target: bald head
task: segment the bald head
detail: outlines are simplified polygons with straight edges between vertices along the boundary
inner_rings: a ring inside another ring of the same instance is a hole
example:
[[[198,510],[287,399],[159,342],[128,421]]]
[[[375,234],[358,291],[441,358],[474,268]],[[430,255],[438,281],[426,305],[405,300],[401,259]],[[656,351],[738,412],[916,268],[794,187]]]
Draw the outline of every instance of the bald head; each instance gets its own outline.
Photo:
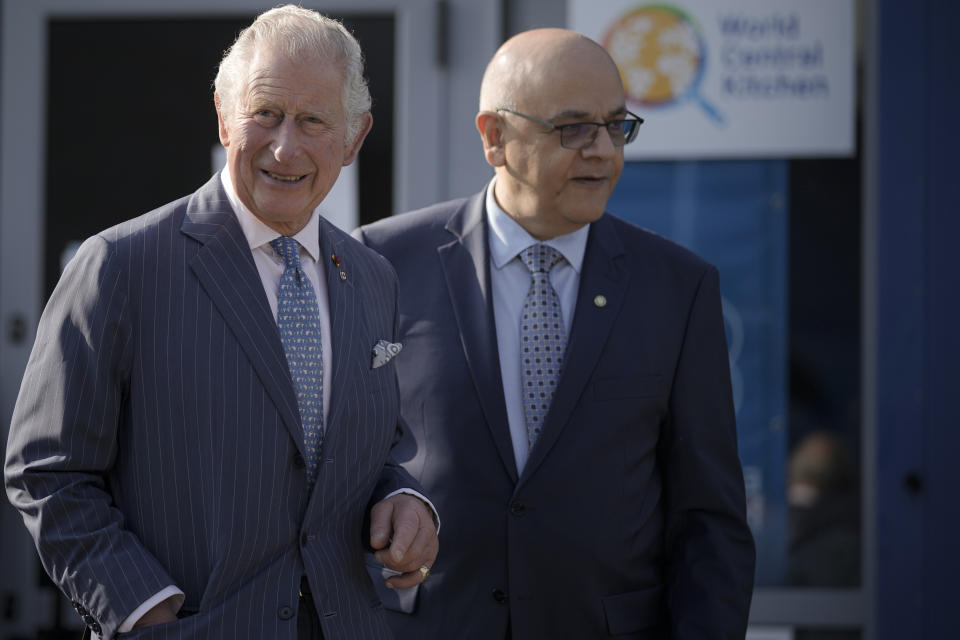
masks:
[[[606,51],[597,43],[583,35],[569,30],[556,28],[545,28],[523,32],[509,39],[497,50],[486,69],[481,86],[479,107],[481,111],[492,111],[500,107],[523,109],[533,97],[544,95],[550,86],[562,78],[569,82],[569,78],[581,73],[594,74],[614,74],[619,84],[619,73],[615,64]]]

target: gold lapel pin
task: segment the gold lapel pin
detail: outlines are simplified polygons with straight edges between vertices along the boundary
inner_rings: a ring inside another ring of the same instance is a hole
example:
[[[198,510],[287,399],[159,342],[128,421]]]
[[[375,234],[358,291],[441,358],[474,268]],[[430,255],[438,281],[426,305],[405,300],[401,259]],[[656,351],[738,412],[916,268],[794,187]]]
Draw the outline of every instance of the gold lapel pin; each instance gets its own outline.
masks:
[[[596,307],[601,308],[605,307],[607,304],[607,300],[605,296],[601,294],[594,296],[593,302]]]

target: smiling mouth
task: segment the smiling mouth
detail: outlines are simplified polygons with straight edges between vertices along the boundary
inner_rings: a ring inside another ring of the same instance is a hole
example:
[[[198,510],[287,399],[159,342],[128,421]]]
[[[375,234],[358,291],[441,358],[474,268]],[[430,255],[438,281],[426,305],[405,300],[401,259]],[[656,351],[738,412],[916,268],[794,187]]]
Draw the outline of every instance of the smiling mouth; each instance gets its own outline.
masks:
[[[290,183],[296,183],[302,180],[306,177],[305,175],[295,176],[283,175],[274,173],[270,171],[265,170],[261,170],[263,174],[270,178],[281,182]]]

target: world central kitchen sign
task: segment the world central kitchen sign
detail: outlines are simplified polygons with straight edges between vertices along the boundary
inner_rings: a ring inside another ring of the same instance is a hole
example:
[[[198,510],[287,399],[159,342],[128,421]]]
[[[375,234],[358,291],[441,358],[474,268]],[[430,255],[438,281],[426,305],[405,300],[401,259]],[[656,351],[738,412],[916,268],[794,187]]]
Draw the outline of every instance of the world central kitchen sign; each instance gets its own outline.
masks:
[[[625,148],[628,159],[830,156],[852,155],[855,150],[855,42],[853,0],[686,0],[670,3],[647,3],[625,0],[568,0],[568,26],[600,42],[617,62],[627,95],[628,109],[647,119],[635,143]]]

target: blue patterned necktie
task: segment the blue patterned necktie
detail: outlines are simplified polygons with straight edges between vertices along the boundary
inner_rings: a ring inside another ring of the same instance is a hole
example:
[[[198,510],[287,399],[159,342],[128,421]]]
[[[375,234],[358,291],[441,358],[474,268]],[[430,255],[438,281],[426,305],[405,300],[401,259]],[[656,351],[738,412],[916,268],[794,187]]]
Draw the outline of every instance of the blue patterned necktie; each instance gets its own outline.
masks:
[[[520,324],[521,370],[524,412],[530,449],[539,435],[552,400],[564,359],[566,343],[566,337],[559,297],[549,278],[550,270],[564,257],[557,250],[545,244],[535,244],[520,252],[520,258],[531,272],[532,280],[523,309]]]
[[[293,238],[280,236],[269,244],[284,261],[285,268],[279,282],[277,322],[289,369],[296,393],[304,434],[308,479],[312,487],[316,479],[323,432],[323,369],[321,335],[318,304],[313,286],[301,267],[298,242]]]

